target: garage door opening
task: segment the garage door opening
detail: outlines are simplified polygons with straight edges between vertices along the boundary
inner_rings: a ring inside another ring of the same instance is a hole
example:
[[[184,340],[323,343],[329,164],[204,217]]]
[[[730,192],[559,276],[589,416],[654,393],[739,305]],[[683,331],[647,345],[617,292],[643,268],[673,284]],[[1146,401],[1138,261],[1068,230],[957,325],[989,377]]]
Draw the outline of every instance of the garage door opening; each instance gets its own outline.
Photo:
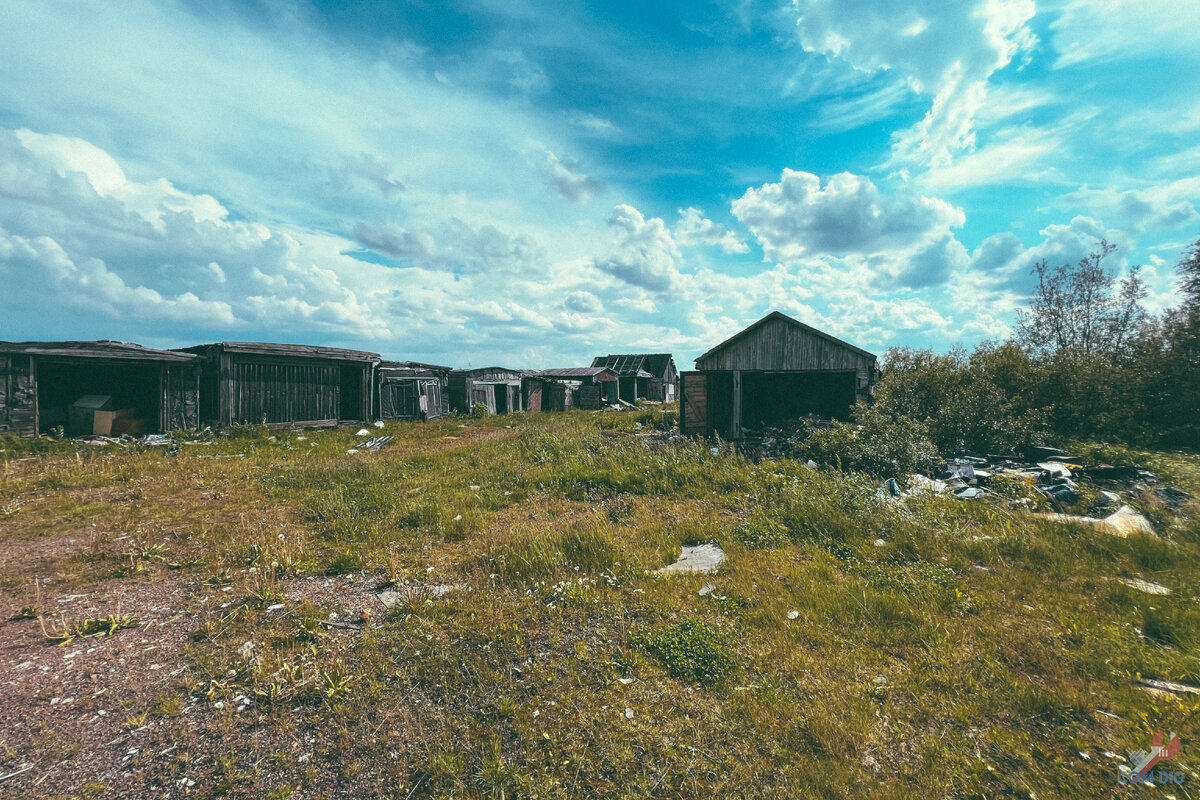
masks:
[[[365,421],[363,398],[363,388],[364,371],[362,367],[355,366],[349,367],[343,366],[340,370],[339,417],[343,421]]]
[[[142,431],[157,432],[160,419],[160,367],[123,363],[63,363],[41,358],[38,363],[37,396],[39,427],[41,433],[46,433],[56,426],[63,426],[69,436],[90,435],[94,431],[80,419],[72,421],[67,408],[84,396],[106,396],[110,398],[108,410],[121,410],[132,409],[131,417],[142,421]]]
[[[777,424],[811,414],[823,417],[838,419],[847,419],[856,398],[856,375],[853,371],[834,372],[742,373],[742,425],[750,428]]]

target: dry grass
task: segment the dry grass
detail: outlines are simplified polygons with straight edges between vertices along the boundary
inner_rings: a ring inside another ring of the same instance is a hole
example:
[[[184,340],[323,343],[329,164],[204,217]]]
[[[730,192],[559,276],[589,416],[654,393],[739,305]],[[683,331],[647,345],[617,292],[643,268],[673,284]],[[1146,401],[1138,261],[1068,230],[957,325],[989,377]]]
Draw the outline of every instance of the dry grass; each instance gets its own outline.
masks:
[[[136,677],[107,691],[128,703],[126,741],[85,740],[77,753],[112,762],[102,781],[115,796],[151,796],[193,781],[191,797],[366,797],[1103,797],[1117,795],[1117,761],[1104,755],[1146,746],[1154,729],[1179,732],[1185,749],[1172,768],[1193,769],[1188,745],[1200,735],[1196,698],[1152,696],[1134,686],[1137,675],[1200,683],[1200,529],[1195,506],[1174,513],[1151,497],[1133,498],[1159,527],[1160,538],[1115,539],[1095,530],[1043,523],[1001,505],[929,498],[898,505],[877,502],[871,481],[782,461],[752,464],[728,449],[652,435],[653,416],[574,413],[388,424],[396,442],[379,452],[347,455],[353,432],[274,433],[250,428],[165,458],[160,451],[5,442],[0,502],[4,554],[40,546],[41,606],[58,595],[115,582],[187,581],[197,630],[178,655],[187,663],[170,692],[138,693]],[[97,776],[43,760],[31,738],[5,738],[0,775],[30,760],[40,767],[0,788],[26,797],[80,795]],[[394,610],[340,606],[328,598],[385,584],[464,586],[441,597],[420,594]],[[683,545],[711,540],[725,547],[728,561],[716,576],[655,576]],[[1200,490],[1195,456],[1148,454],[1185,490]],[[32,575],[1,561],[14,615],[32,602]],[[1168,597],[1142,595],[1116,579],[1136,575],[1172,588]],[[300,577],[323,589],[318,603],[286,599]],[[67,739],[71,729],[47,717],[44,736]],[[65,537],[75,544],[60,551],[43,545]]]

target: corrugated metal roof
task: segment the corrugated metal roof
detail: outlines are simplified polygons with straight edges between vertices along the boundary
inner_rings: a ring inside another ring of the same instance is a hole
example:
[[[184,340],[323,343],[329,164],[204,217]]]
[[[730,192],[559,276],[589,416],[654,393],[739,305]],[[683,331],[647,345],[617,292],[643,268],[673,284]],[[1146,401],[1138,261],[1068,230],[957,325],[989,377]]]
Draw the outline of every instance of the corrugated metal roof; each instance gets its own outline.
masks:
[[[622,377],[653,377],[645,368],[649,354],[611,354],[594,358],[592,367],[608,367]]]
[[[0,342],[0,352],[48,357],[91,358],[105,359],[177,362],[188,362],[198,358],[194,354],[170,350],[158,350],[131,343],[106,340],[92,341],[18,342]]]

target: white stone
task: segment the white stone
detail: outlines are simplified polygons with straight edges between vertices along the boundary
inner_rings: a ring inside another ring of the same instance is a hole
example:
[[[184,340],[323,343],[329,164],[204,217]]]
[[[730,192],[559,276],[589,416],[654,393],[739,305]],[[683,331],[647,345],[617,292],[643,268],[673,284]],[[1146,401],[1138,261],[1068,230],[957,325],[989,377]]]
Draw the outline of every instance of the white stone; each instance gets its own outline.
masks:
[[[654,571],[659,574],[690,572],[710,573],[718,569],[725,559],[724,551],[716,544],[711,542],[706,544],[693,546],[687,545],[682,546],[679,558],[673,563]]]

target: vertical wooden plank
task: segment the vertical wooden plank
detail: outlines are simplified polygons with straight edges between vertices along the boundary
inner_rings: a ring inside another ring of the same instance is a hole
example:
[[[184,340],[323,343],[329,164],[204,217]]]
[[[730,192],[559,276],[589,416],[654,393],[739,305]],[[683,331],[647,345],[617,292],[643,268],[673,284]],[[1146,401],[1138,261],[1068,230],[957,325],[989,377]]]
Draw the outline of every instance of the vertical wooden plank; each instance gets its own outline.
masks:
[[[740,439],[742,434],[742,383],[740,370],[734,370],[732,374],[733,378],[732,416],[729,437],[732,440]]]

